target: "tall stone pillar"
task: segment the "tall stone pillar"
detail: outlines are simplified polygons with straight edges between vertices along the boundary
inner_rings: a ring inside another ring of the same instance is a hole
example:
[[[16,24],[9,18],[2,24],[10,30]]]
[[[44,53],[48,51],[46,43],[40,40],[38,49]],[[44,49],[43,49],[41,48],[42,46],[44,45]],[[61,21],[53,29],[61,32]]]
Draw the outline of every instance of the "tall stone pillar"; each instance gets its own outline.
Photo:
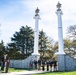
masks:
[[[39,15],[39,10],[38,7],[35,11],[35,13],[36,13],[34,18],[35,20],[35,25],[34,38],[34,53],[33,51],[32,56],[33,60],[38,60],[40,55],[38,52],[38,39],[39,29],[38,28],[40,16]]]
[[[38,13],[39,13],[39,9],[38,8],[35,10],[35,14],[36,13],[34,18],[35,20],[35,27],[34,36],[35,34],[34,39],[34,51],[32,55],[39,55],[38,50],[38,36],[39,32],[38,25],[40,17]]]
[[[58,39],[59,51],[55,54],[58,54],[58,70],[61,71],[65,71],[65,54],[64,50],[63,37],[62,24],[62,10],[60,9],[61,7],[61,5],[58,1],[57,8],[57,12],[56,12],[58,20]]]
[[[57,12],[56,12],[58,20],[58,38],[59,50],[58,54],[65,54],[64,51],[64,50],[63,37],[62,24],[62,10],[60,9],[61,5],[58,1],[57,8]]]

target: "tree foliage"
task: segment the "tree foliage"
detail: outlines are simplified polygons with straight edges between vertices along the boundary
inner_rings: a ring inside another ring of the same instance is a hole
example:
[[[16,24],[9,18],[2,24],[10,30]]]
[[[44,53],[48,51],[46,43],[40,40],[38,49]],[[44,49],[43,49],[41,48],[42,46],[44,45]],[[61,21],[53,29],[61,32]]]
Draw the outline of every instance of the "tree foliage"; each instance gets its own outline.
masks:
[[[75,57],[76,55],[76,41],[74,41],[68,38],[67,38],[65,39],[64,40],[64,47],[65,53],[66,53],[72,57]]]
[[[74,39],[75,41],[76,39],[76,25],[71,25],[73,26],[70,26],[67,28],[67,32],[69,37]]]
[[[0,44],[0,61],[2,57],[5,52],[6,52],[3,40],[2,40]]]
[[[13,51],[14,50],[18,51],[16,53],[16,55],[22,56],[24,57],[22,58],[24,58],[30,55],[33,51],[33,47],[34,43],[33,45],[34,40],[33,42],[34,38],[34,33],[32,29],[26,25],[26,27],[23,26],[21,27],[19,32],[15,32],[15,33],[11,39],[12,43],[9,45],[8,46],[12,49],[13,47]],[[14,45],[15,45],[15,46],[14,47]],[[12,45],[12,48],[11,47]],[[21,55],[19,55],[19,54],[20,54]]]
[[[69,26],[67,29],[67,32],[69,37],[70,38],[65,40],[65,46],[67,47],[66,50],[67,48],[67,53],[71,55],[72,57],[76,57],[76,25],[71,25],[73,26]]]
[[[25,27],[23,26],[21,27],[19,31],[14,33],[14,34],[11,38],[11,42],[7,44],[6,48],[6,52],[10,58],[11,59],[22,59],[26,58],[33,53],[34,47],[34,32],[32,28],[26,25]],[[51,59],[53,55],[56,51],[58,47],[58,44],[56,43],[53,44],[54,40],[53,42],[53,39],[48,37],[42,29],[39,33],[39,41],[38,39],[39,43],[38,47],[39,45],[39,51],[41,59],[42,58]],[[1,47],[2,49],[2,45],[4,47],[2,44],[1,42],[0,48],[1,46],[0,50],[2,50]]]
[[[49,40],[49,38],[45,33],[45,31],[44,33],[42,29],[39,33],[39,46],[40,58],[43,59],[51,59],[54,53],[51,47],[52,45],[52,43],[50,43],[54,40],[50,38]]]

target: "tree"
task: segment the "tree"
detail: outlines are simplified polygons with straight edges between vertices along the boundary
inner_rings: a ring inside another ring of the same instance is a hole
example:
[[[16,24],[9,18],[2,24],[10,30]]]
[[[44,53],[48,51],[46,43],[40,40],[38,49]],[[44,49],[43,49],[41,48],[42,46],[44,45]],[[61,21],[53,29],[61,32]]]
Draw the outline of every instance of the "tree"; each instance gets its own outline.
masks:
[[[34,33],[32,29],[26,25],[26,27],[22,26],[20,29],[20,31],[15,33],[11,39],[12,42],[15,43],[16,47],[20,52],[21,54],[25,56],[26,54],[26,57],[33,52],[33,44],[34,40],[33,42],[34,38]]]
[[[65,38],[67,39],[64,39],[64,48],[65,50],[69,50],[69,53],[72,47],[72,42],[69,38]]]
[[[75,52],[76,48],[76,25],[71,25],[73,26],[69,26],[67,30],[68,35],[71,41],[71,49],[69,50],[71,55],[71,56],[75,56],[76,54],[76,50]]]
[[[16,49],[16,44],[14,43],[8,43],[8,45],[6,49],[7,49],[7,53],[11,60],[12,59],[20,59],[20,57],[21,59],[20,54],[17,48]]]
[[[47,51],[47,37],[43,31],[43,30],[39,32],[39,50],[43,52],[42,53],[43,57],[45,53],[44,52],[46,49]]]
[[[73,26],[70,26],[67,28],[67,32],[69,37],[74,39],[75,41],[76,39],[76,25],[71,25]]]
[[[34,48],[33,50],[34,46],[34,32],[30,27],[26,26],[26,27],[23,26],[21,27],[19,32],[15,32],[15,33],[11,39],[11,43],[9,43],[7,48],[7,52],[11,58],[17,59],[21,58],[20,59],[26,58],[30,55],[32,54],[30,53],[33,53]],[[52,38],[48,39],[50,38],[44,33],[46,32],[43,32],[43,30],[39,32],[39,52],[41,57],[51,58],[52,57],[54,53],[54,49],[57,49],[52,47],[54,47],[53,43],[52,45],[53,39]],[[11,53],[13,54],[10,54]]]
[[[49,38],[45,33],[45,31],[44,33],[42,29],[39,33],[39,52],[42,60],[43,59],[49,59],[53,56],[51,55],[54,54],[52,49],[51,48],[51,44],[53,40],[50,38],[49,40]]]
[[[4,53],[6,53],[6,51],[3,40],[2,40],[0,44],[0,61]]]
[[[75,57],[76,53],[76,41],[74,41],[68,38],[67,38],[65,39],[64,40],[64,47],[65,53],[69,54],[71,57]]]

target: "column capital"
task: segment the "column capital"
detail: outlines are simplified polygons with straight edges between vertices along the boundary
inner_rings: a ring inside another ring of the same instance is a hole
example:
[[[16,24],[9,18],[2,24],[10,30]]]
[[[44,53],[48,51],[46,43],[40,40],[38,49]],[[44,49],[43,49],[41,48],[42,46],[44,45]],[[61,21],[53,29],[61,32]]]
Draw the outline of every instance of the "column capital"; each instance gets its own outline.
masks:
[[[56,11],[56,14],[60,14],[63,15],[63,13],[61,9],[60,11]]]

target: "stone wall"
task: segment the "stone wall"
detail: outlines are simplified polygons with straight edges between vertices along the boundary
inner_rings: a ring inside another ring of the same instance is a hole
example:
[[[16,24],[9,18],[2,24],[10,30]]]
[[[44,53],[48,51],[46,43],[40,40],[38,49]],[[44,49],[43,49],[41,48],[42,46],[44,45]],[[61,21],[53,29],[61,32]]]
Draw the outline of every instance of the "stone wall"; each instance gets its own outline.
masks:
[[[73,58],[68,55],[58,55],[58,70],[61,71],[76,71],[76,59]]]
[[[73,58],[67,55],[65,55],[65,62],[66,60],[65,65],[65,70],[68,71],[76,71],[76,59]]]
[[[36,55],[32,55],[30,56],[26,59],[22,60],[10,60],[10,67],[15,68],[29,68],[30,66],[29,67],[30,61],[38,60],[38,56]]]
[[[67,55],[63,54],[64,55],[58,55],[58,71],[76,71],[76,59],[73,58]],[[26,59],[22,60],[11,60],[10,63],[10,67],[17,68],[29,68],[29,64],[32,58],[32,61],[37,60],[38,60],[38,56],[30,56]]]

